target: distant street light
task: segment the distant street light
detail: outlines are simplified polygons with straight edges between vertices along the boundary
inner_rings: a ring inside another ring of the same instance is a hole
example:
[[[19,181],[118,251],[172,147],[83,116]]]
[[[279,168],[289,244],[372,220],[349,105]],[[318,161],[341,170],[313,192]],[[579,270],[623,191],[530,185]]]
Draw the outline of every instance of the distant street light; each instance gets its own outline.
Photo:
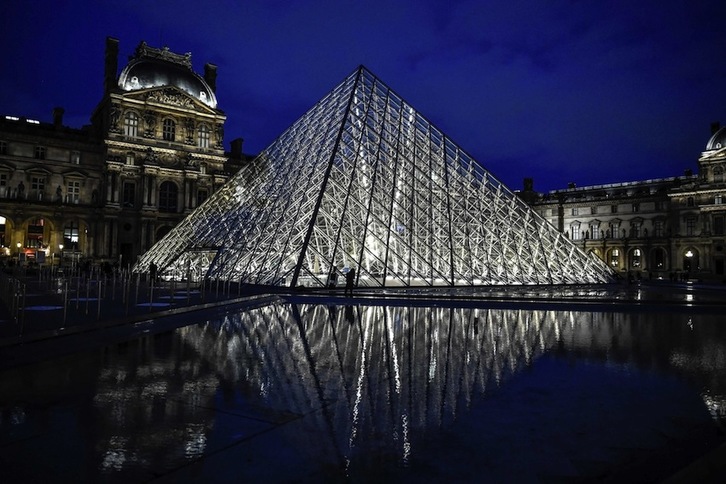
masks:
[[[59,266],[62,267],[63,255],[63,250],[64,246],[63,244],[59,244],[60,255]]]
[[[20,263],[20,253],[22,245],[21,242],[17,242],[16,247],[17,245],[18,251],[18,256],[17,254],[18,260],[18,266]]]

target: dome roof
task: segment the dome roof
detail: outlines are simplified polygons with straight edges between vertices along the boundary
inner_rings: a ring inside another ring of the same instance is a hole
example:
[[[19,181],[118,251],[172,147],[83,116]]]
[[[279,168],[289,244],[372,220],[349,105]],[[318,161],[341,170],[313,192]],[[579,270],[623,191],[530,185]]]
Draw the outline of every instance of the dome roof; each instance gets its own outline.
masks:
[[[706,148],[707,151],[719,149],[726,147],[726,126],[721,128],[715,133],[713,135],[708,142]]]
[[[213,91],[204,79],[193,71],[191,67],[191,54],[180,55],[169,52],[168,49],[153,49],[142,43],[137,50],[136,55],[122,71],[119,77],[118,84],[122,90],[127,91],[169,86],[178,88],[211,108],[217,109],[217,100]]]

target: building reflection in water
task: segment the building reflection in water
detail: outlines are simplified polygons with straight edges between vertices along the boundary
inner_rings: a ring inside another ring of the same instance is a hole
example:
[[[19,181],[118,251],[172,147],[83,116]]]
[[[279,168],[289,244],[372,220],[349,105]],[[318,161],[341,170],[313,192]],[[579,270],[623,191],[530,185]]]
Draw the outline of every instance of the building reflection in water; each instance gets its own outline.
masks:
[[[490,393],[506,386],[508,381],[536,363],[542,355],[677,376],[702,391],[702,396],[715,421],[725,422],[724,399],[726,392],[726,333],[713,316],[646,313],[600,313],[436,307],[346,306],[275,304],[105,348],[95,361],[75,363],[84,370],[46,368],[4,386],[10,396],[30,380],[39,388],[52,388],[59,372],[72,373],[78,396],[91,392],[89,409],[81,405],[80,426],[94,431],[84,436],[102,474],[137,468],[164,472],[229,444],[245,432],[254,433],[249,427],[240,429],[234,417],[242,415],[264,425],[301,419],[303,429],[287,434],[290,444],[309,451],[311,459],[329,459],[329,465],[347,469],[375,466],[382,458],[398,466],[408,466],[420,443],[444,433]],[[10,404],[14,415],[25,412],[18,399]],[[58,392],[74,392],[66,387]]]

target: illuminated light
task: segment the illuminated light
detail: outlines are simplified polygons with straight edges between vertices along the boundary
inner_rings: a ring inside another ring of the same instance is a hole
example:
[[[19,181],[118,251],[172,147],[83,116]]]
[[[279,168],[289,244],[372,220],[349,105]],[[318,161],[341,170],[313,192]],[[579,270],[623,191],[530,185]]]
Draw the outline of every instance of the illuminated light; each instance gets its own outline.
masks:
[[[5,119],[13,121],[18,121],[19,119],[18,117],[12,116],[5,116]]]
[[[208,279],[280,286],[326,286],[330,267],[354,267],[360,286],[468,286],[474,277],[483,285],[516,285],[613,282],[614,271],[573,244],[448,137],[362,66],[349,76],[264,150],[140,258],[132,271],[145,273],[151,264],[182,274],[186,266],[205,268]],[[189,234],[193,234],[197,247],[216,247],[215,251],[190,250]],[[397,280],[382,276],[387,273],[406,274]],[[420,145],[421,138],[431,142]],[[415,145],[416,157],[410,154]]]
[[[694,254],[693,253],[691,250],[689,250],[685,253],[685,257],[690,258],[692,258]]]
[[[31,119],[26,119],[26,122],[30,124],[39,124],[41,123],[37,120]]]

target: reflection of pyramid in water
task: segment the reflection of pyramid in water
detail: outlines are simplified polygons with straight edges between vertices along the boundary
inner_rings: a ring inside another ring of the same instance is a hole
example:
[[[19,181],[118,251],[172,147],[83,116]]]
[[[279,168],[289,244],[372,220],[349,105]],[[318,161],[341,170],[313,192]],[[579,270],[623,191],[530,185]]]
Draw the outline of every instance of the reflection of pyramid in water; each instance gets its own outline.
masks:
[[[152,261],[161,269],[182,275],[188,272],[218,280],[259,284],[327,286],[331,269],[357,268],[357,285],[392,286],[591,283],[611,281],[611,271],[600,260],[581,251],[366,69],[360,67],[319,102],[248,165],[140,258],[135,270],[147,270]]]

